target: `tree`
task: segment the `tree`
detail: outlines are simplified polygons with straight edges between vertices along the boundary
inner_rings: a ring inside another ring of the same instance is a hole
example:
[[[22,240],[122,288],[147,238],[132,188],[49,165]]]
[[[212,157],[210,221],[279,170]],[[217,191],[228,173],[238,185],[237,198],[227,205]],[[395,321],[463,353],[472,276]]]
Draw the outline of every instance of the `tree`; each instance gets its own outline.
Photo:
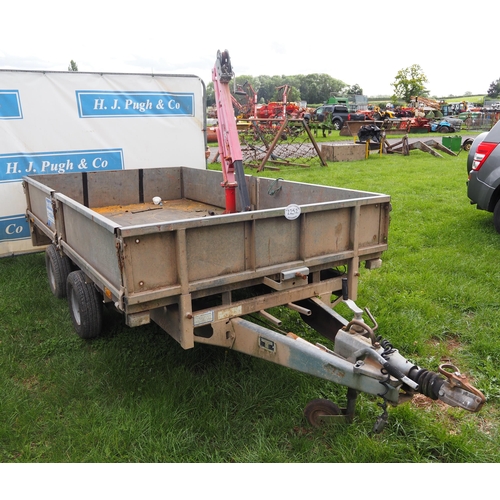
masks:
[[[257,92],[258,98],[258,102],[268,102],[273,101],[273,97],[276,92],[276,88],[282,85],[282,81],[281,77],[273,76],[262,75],[256,78],[256,87],[253,88]]]
[[[211,106],[215,104],[215,92],[214,85],[212,81],[211,81],[207,84],[206,89],[206,102],[207,106]]]
[[[302,99],[308,103],[315,104],[321,104],[327,100],[332,95],[338,95],[342,94],[346,86],[346,84],[340,80],[332,78],[329,74],[310,74],[301,77],[300,94]]]
[[[498,97],[500,94],[500,79],[495,80],[491,83],[487,93],[488,96],[494,98]]]
[[[361,95],[363,92],[359,85],[348,86],[343,81],[333,78],[327,74],[310,74],[308,75],[276,75],[272,76],[266,75],[262,75],[255,77],[248,75],[240,75],[236,77],[236,84],[242,86],[247,82],[251,84],[253,89],[257,94],[257,103],[267,103],[271,101],[282,101],[283,86],[288,85],[287,101],[292,102],[305,101],[311,104],[321,104],[326,101],[332,95],[340,96],[346,94],[346,92]],[[215,99],[213,82],[209,82],[206,87],[207,106],[214,105]],[[232,92],[233,88],[233,81],[230,85]]]
[[[78,71],[78,67],[75,61],[71,59],[70,64],[68,67],[68,71],[72,71],[76,72]]]
[[[400,69],[395,78],[395,82],[390,85],[394,88],[394,94],[393,99],[398,98],[403,100],[406,102],[410,102],[412,96],[426,96],[430,92],[424,87],[428,80],[421,67],[417,64],[413,64],[411,67]]]
[[[257,94],[257,102],[261,103],[273,101],[276,102],[281,102],[283,98],[284,86],[288,85],[287,94],[287,101],[290,102],[301,101],[300,91],[297,87],[297,77],[291,76],[276,76],[270,77],[262,75],[256,78],[248,75],[236,76],[236,84],[240,86],[243,90],[247,91],[247,84],[250,84]],[[246,92],[252,97],[251,92]]]
[[[300,91],[292,85],[287,84],[283,84],[277,87],[276,87],[272,97],[273,102],[282,102],[284,97],[284,92],[286,91],[286,96],[287,102],[297,102],[301,100]],[[289,85],[287,89],[285,87],[285,85]]]
[[[348,96],[349,94],[354,95],[363,95],[363,90],[358,84],[354,84],[348,88],[347,92]]]

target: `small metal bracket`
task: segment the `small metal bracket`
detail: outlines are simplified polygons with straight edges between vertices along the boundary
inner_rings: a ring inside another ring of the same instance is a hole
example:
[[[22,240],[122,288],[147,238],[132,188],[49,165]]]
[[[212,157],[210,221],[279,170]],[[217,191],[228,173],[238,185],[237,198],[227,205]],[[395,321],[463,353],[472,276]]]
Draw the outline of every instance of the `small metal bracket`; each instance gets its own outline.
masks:
[[[280,274],[280,281],[274,280],[268,277],[264,277],[264,283],[272,288],[277,291],[289,289],[295,287],[302,286],[308,283],[307,280],[309,273],[309,268],[305,267],[295,269],[283,271]]]

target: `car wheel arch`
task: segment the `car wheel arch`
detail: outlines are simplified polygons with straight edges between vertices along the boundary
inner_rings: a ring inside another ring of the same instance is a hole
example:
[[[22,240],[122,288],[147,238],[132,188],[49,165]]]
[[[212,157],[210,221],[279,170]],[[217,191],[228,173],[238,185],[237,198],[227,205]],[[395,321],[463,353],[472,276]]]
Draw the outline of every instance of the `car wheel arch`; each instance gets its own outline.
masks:
[[[490,212],[494,212],[496,206],[500,200],[500,185],[498,185],[492,195],[489,201],[488,207],[488,211]]]

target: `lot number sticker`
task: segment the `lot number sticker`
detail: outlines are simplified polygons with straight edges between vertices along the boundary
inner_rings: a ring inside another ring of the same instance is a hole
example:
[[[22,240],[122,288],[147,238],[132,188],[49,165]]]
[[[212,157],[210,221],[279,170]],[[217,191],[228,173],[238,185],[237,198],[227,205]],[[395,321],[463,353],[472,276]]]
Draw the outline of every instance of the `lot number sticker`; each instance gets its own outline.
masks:
[[[295,204],[289,204],[285,209],[285,217],[289,220],[293,220],[299,217],[301,212],[301,210],[299,206]]]

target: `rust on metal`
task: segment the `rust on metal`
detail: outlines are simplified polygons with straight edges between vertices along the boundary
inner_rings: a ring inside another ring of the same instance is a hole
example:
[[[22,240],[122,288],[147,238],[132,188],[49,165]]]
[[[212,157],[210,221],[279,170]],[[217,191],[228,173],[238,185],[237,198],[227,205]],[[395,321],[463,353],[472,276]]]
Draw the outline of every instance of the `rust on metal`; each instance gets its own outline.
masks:
[[[449,382],[452,387],[458,387],[475,395],[481,400],[478,406],[475,411],[478,412],[482,407],[486,401],[486,399],[483,393],[473,386],[470,383],[467,376],[461,373],[455,365],[451,364],[441,364],[439,367],[439,372],[447,378]]]
[[[161,205],[156,205],[152,202],[144,203],[138,203],[126,205],[114,205],[92,208],[92,210],[118,223],[135,224],[141,224],[156,221],[154,220],[167,221],[172,221],[182,219],[204,217],[222,213],[222,209],[218,207],[201,202],[183,198],[170,200],[162,200]]]

